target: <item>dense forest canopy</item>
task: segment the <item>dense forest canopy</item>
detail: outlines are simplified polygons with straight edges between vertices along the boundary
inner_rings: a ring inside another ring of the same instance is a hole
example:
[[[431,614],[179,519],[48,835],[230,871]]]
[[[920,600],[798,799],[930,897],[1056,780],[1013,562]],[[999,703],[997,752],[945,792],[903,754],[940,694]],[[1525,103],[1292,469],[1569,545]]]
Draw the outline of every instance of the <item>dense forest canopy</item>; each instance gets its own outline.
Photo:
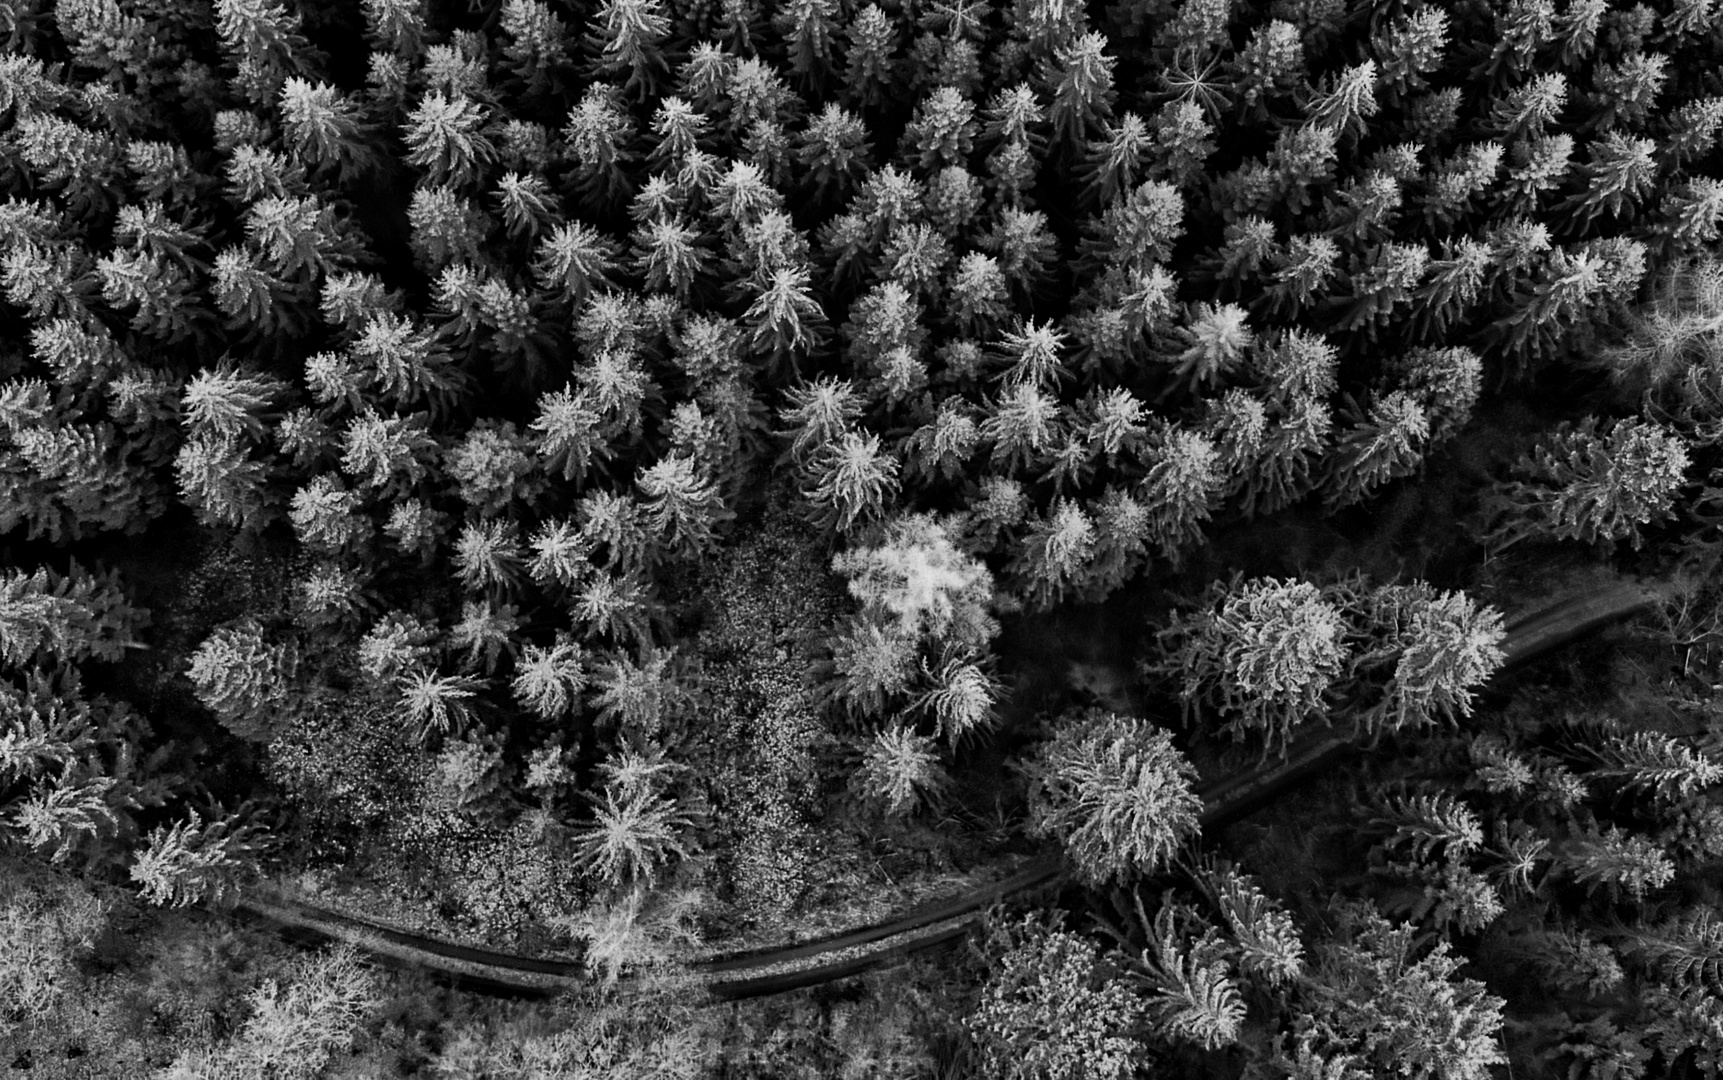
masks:
[[[0,1061],[21,1075],[110,1077],[645,1076],[1436,1078],[1713,1076],[1723,1064],[1721,562],[1723,494],[1723,11],[1711,0],[999,0],[0,0]],[[698,958],[813,937],[976,886],[1053,852],[1061,884],[1002,904],[955,955],[768,1001],[712,1007],[688,973]],[[585,965],[589,983],[548,1006],[487,1002],[344,947],[296,952],[231,923],[232,903],[264,887],[380,926]],[[1626,579],[1660,582],[1661,605],[1634,627],[1506,671],[1516,615]],[[1205,831],[1203,791],[1249,769],[1266,776],[1319,740],[1361,748],[1263,813]]]

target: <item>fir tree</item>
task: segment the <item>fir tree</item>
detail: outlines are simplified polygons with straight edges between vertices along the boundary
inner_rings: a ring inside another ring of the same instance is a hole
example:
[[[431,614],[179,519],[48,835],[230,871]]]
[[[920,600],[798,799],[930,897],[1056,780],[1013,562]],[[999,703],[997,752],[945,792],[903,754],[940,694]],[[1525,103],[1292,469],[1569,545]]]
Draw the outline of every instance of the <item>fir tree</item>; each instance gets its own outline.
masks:
[[[344,178],[351,179],[380,168],[382,160],[373,145],[373,135],[361,113],[338,89],[324,82],[312,83],[297,76],[289,76],[280,90],[280,103],[286,136],[295,152],[311,166],[334,166]]]
[[[609,84],[595,83],[570,111],[562,133],[570,157],[576,166],[573,176],[575,190],[590,210],[603,213],[629,195],[631,183],[623,169],[638,156],[632,145],[636,131],[635,121],[624,109],[619,89]]]
[[[584,651],[565,631],[558,631],[555,640],[549,648],[527,643],[515,668],[511,689],[516,702],[537,716],[548,721],[559,721],[567,717],[578,705],[580,695],[588,685]]]
[[[1152,871],[1174,853],[1195,827],[1199,802],[1190,787],[1196,773],[1163,729],[1140,719],[1092,710],[1068,719],[1037,751],[1029,768],[1031,831],[1036,835],[1057,837],[1078,874],[1088,882],[1127,881]]]
[[[601,78],[626,72],[622,91],[638,100],[651,96],[670,72],[662,51],[662,42],[669,34],[670,24],[662,5],[654,0],[607,0],[592,17],[584,42],[590,53],[596,54],[590,71]]]
[[[1151,509],[1148,538],[1164,559],[1176,565],[1185,551],[1201,542],[1203,525],[1217,507],[1228,481],[1217,448],[1203,432],[1177,427],[1165,427],[1151,436],[1143,455],[1147,470],[1136,495]]]
[[[297,650],[288,643],[269,643],[259,622],[250,618],[218,629],[201,643],[189,661],[188,672],[199,700],[214,713],[223,725],[242,737],[266,742],[290,708],[292,685],[299,664]]]
[[[906,817],[937,800],[949,782],[932,738],[915,734],[910,728],[894,726],[876,734],[866,748],[855,782],[866,798],[882,805],[888,818]]]
[[[1331,510],[1365,501],[1391,480],[1413,474],[1422,464],[1431,433],[1429,418],[1421,404],[1407,392],[1398,390],[1379,396],[1353,426],[1339,434],[1324,485],[1327,489],[1324,498]]]
[[[870,432],[846,431],[828,443],[808,461],[808,477],[812,485],[802,490],[821,526],[846,533],[856,524],[883,516],[899,489],[900,461],[882,447],[878,436]]]
[[[448,651],[466,650],[461,659],[463,669],[470,672],[478,669],[481,663],[486,676],[494,675],[503,656],[515,657],[518,652],[517,638],[521,627],[518,609],[513,605],[468,600],[463,603],[461,619],[451,628],[448,641]]]
[[[697,554],[715,542],[715,526],[733,515],[726,509],[713,484],[688,457],[670,456],[642,469],[635,481],[645,499],[643,510],[648,526],[668,551],[677,554]]]
[[[1045,63],[1040,73],[1041,83],[1050,91],[1052,100],[1047,113],[1054,141],[1075,147],[1110,114],[1117,95],[1113,85],[1113,73],[1116,59],[1105,54],[1106,37],[1098,32],[1089,32],[1060,47]]]
[[[816,199],[845,198],[864,174],[871,169],[872,148],[865,125],[859,116],[835,102],[827,102],[822,110],[810,118],[807,127],[796,136],[795,158],[803,170],[806,182],[812,185]]]
[[[1212,1051],[1237,1042],[1245,1012],[1244,1003],[1223,959],[1214,954],[1214,942],[1206,937],[1182,946],[1175,925],[1175,906],[1167,903],[1156,916],[1151,933],[1153,953],[1145,950],[1138,965],[1138,978],[1150,991],[1149,1008],[1159,1034],[1166,1038]]]
[[[896,81],[894,54],[897,47],[896,30],[892,21],[878,5],[870,2],[858,10],[846,31],[847,44],[843,78],[849,106],[865,109],[878,107],[887,99]]]
[[[1372,42],[1378,63],[1378,78],[1382,87],[1388,90],[1391,104],[1429,86],[1426,76],[1440,67],[1448,41],[1449,14],[1438,7],[1425,7],[1401,15],[1391,23],[1376,30]]]
[[[248,99],[260,105],[273,102],[288,74],[305,74],[307,62],[320,59],[303,35],[300,17],[272,0],[217,0],[215,27],[224,51],[237,67],[236,88]]]
[[[428,476],[439,450],[437,442],[427,432],[427,415],[422,413],[384,416],[368,408],[364,414],[350,418],[343,434],[341,469],[374,496],[385,501],[409,492]]]
[[[1245,47],[1233,57],[1228,66],[1232,79],[1230,88],[1240,110],[1248,119],[1259,121],[1268,117],[1270,101],[1288,96],[1305,78],[1304,47],[1297,26],[1283,19],[1274,18],[1253,28]]]
[[[1594,418],[1577,425],[1562,425],[1516,465],[1513,479],[1500,481],[1485,493],[1483,530],[1488,543],[1501,547],[1532,537],[1603,542],[1626,540],[1636,548],[1642,541],[1641,528],[1672,518],[1675,496],[1684,482],[1690,454],[1682,439],[1671,430],[1634,419],[1620,420],[1602,431]]]
[[[358,494],[347,489],[338,478],[322,473],[297,491],[291,500],[289,519],[301,544],[319,553],[336,555],[356,549],[369,540],[373,527],[370,520],[359,513],[360,501]]]
[[[434,670],[412,669],[397,679],[401,717],[407,727],[417,729],[415,737],[420,744],[428,742],[433,734],[458,735],[473,719],[473,708],[470,704],[484,685],[483,681],[467,676],[439,676]]]
[[[174,471],[181,496],[205,525],[225,525],[251,531],[261,530],[278,514],[275,495],[269,487],[270,463],[253,457],[237,439],[195,435],[181,446],[174,460]]]
[[[662,867],[673,859],[686,857],[694,851],[691,838],[684,838],[693,822],[677,802],[646,789],[625,792],[606,784],[601,800],[595,800],[593,821],[573,835],[581,863],[590,868],[611,887],[650,886],[658,876]]]
[[[238,880],[255,867],[255,856],[262,846],[261,830],[233,816],[206,822],[194,809],[186,820],[177,821],[171,828],[158,827],[148,835],[146,848],[138,853],[129,870],[131,880],[139,884],[142,897],[152,904],[176,907],[217,900],[236,887]]]
[[[539,0],[506,0],[501,11],[500,26],[509,40],[501,50],[504,61],[523,86],[523,98],[528,101],[538,101],[549,95],[555,86],[557,73],[570,62],[568,51],[570,41],[567,26],[549,6]]]
[[[1047,516],[1037,516],[1030,521],[1024,538],[1016,544],[1009,570],[1018,582],[1018,591],[1026,603],[1035,610],[1048,610],[1086,585],[1095,549],[1095,524],[1079,503],[1062,496],[1055,501]]]
[[[1611,824],[1602,832],[1581,834],[1555,853],[1558,865],[1592,893],[1603,887],[1614,896],[1624,892],[1637,901],[1642,901],[1647,893],[1661,888],[1674,880],[1676,867],[1662,849],[1649,838],[1628,833]]]
[[[610,276],[620,267],[621,249],[615,242],[584,223],[578,221],[558,225],[540,241],[533,267],[534,278],[542,289],[556,291],[572,310],[579,311],[594,291],[614,289],[616,285]]]
[[[513,521],[492,520],[484,521],[467,521],[456,540],[453,562],[461,582],[468,590],[510,593],[520,587],[523,570],[523,553],[518,534],[518,527]]]
[[[1346,622],[1340,610],[1309,583],[1267,578],[1228,585],[1216,583],[1191,612],[1179,615],[1159,634],[1165,658],[1149,670],[1178,680],[1178,691],[1187,722],[1219,719],[1237,740],[1253,730],[1263,732],[1266,752],[1287,743],[1294,728],[1312,719],[1326,720],[1331,689],[1344,674],[1350,648]]]

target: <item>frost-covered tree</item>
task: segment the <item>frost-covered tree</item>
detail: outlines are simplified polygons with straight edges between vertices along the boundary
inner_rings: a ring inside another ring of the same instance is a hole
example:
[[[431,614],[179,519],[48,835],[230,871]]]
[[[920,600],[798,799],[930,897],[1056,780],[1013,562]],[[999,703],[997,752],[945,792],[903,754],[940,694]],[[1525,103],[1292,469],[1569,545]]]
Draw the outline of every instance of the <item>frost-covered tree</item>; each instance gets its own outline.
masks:
[[[219,628],[204,640],[192,655],[187,670],[199,700],[212,711],[225,727],[242,737],[266,742],[291,708],[293,681],[299,664],[297,649],[289,642],[269,642],[260,623],[250,618]]]
[[[474,716],[471,703],[485,684],[482,680],[463,675],[453,676],[438,675],[434,669],[417,668],[403,674],[397,681],[400,715],[405,726],[415,730],[416,739],[423,745],[435,734],[446,735],[457,734],[467,726]]]
[[[993,577],[982,562],[956,547],[946,527],[930,514],[912,514],[888,522],[876,543],[838,553],[832,560],[832,569],[847,578],[849,591],[865,608],[895,622],[898,630],[908,637],[960,643],[971,648],[982,648],[999,630],[989,611],[993,598]]]
[[[279,100],[287,139],[296,153],[312,167],[333,166],[346,178],[352,179],[379,168],[383,160],[374,144],[374,135],[359,106],[353,103],[337,88],[325,82],[313,83],[298,76],[289,76],[282,85]]]
[[[1685,484],[1690,457],[1686,442],[1674,431],[1655,423],[1628,417],[1603,427],[1593,417],[1574,425],[1564,424],[1544,438],[1516,464],[1510,477],[1494,484],[1484,495],[1482,531],[1485,541],[1499,548],[1528,538],[1575,539],[1587,542],[1626,541],[1636,549],[1643,541],[1642,528],[1670,520],[1674,516],[1676,495]]]
[[[546,489],[546,479],[538,473],[533,441],[510,422],[481,417],[458,443],[444,454],[444,467],[449,477],[455,481],[460,498],[473,511],[483,516],[500,516],[509,506],[529,504]]]
[[[807,462],[808,485],[802,491],[821,527],[847,533],[857,524],[882,517],[898,493],[900,465],[898,459],[882,446],[879,436],[870,432],[846,431],[823,445]]]
[[[496,148],[484,131],[488,113],[482,105],[462,93],[445,94],[438,89],[426,93],[409,117],[404,139],[408,150],[405,162],[421,169],[432,186],[448,185],[457,190],[474,184],[483,170],[494,163],[497,157]]]
[[[199,435],[191,438],[181,446],[174,460],[174,470],[180,494],[204,524],[230,526],[253,531],[260,530],[276,517],[279,507],[268,482],[273,469],[268,461],[251,456],[239,440]]]
[[[1463,962],[1442,938],[1425,952],[1424,939],[1410,922],[1394,926],[1367,903],[1354,901],[1340,905],[1338,934],[1321,948],[1304,1001],[1319,1026],[1322,1048],[1331,1055],[1358,1054],[1383,1073],[1460,1080],[1483,1080],[1506,1060],[1500,1041],[1505,1001],[1488,993],[1480,981],[1454,977]]]
[[[361,502],[359,495],[345,486],[339,478],[328,474],[319,474],[296,492],[290,503],[289,520],[301,544],[318,553],[336,555],[356,549],[369,540],[375,530],[371,520],[360,512]]]
[[[590,55],[595,55],[590,70],[605,81],[616,75],[627,75],[621,85],[624,93],[638,101],[652,96],[669,74],[662,43],[672,30],[669,16],[661,0],[604,0],[592,16],[583,41]]]
[[[142,897],[151,904],[179,907],[206,901],[217,901],[234,889],[248,872],[254,871],[256,856],[263,847],[264,837],[260,828],[235,816],[206,820],[194,810],[171,827],[159,826],[148,835],[145,848],[137,853],[129,869],[131,880],[139,885]]]
[[[1309,582],[1267,578],[1213,585],[1193,609],[1179,614],[1159,634],[1162,659],[1149,669],[1175,682],[1187,721],[1219,721],[1237,740],[1260,731],[1267,751],[1286,744],[1297,726],[1313,719],[1327,721],[1331,692],[1345,675],[1351,650],[1347,621],[1341,609]]]
[[[341,470],[378,499],[389,500],[410,492],[429,475],[439,450],[436,440],[427,433],[428,417],[422,413],[386,416],[368,408],[364,414],[350,418],[342,437]]]
[[[64,574],[42,567],[28,574],[15,566],[0,574],[0,662],[13,669],[26,669],[48,654],[67,664],[90,657],[118,662],[131,650],[145,647],[137,635],[150,624],[147,610],[131,606],[114,570],[98,574],[86,570],[74,560]]]
[[[1091,939],[1062,929],[1048,919],[1033,915],[990,928],[986,949],[990,963],[980,1000],[965,1024],[980,1049],[982,1064],[988,1075],[1007,1080],[1075,1080],[1127,1080],[1137,1074],[1144,1050],[1140,1034],[1148,1020],[1141,996]]]
[[[312,49],[304,35],[299,13],[271,0],[220,0],[215,6],[215,27],[224,53],[237,68],[237,76],[233,81],[235,88],[248,99],[260,105],[272,103],[288,74],[305,74],[308,64],[321,60],[319,52]]]
[[[516,665],[511,689],[516,702],[543,719],[554,721],[566,718],[577,706],[581,692],[587,687],[588,679],[584,664],[585,652],[566,631],[559,631],[549,648],[527,643]]]
[[[1324,500],[1331,509],[1352,505],[1366,500],[1393,479],[1410,475],[1420,466],[1431,435],[1429,417],[1416,399],[1409,393],[1397,390],[1373,400],[1367,413],[1338,435],[1324,482]]]
[[[1170,733],[1148,721],[1093,709],[1062,719],[1051,738],[1041,744],[1027,768],[1030,779],[1030,829],[1035,835],[1056,837],[1080,878],[1097,885],[1113,881],[1126,882],[1155,870],[1195,831],[1200,803],[1192,788],[1196,770],[1172,744]]]
[[[1383,683],[1380,697],[1361,711],[1360,720],[1367,729],[1419,727],[1435,724],[1453,724],[1470,714],[1474,692],[1502,664],[1505,633],[1499,611],[1479,606],[1461,591],[1439,592],[1425,583],[1381,586],[1364,598],[1361,605],[1375,636],[1354,663],[1354,676],[1362,681]]]
[[[894,726],[876,734],[865,747],[861,764],[855,777],[855,784],[866,798],[881,805],[888,818],[906,817],[937,800],[949,782],[933,738],[916,734],[911,728]]]
[[[642,469],[635,481],[644,499],[642,509],[647,526],[668,551],[680,554],[697,554],[715,541],[715,528],[733,515],[726,507],[711,480],[690,457],[673,455]]]

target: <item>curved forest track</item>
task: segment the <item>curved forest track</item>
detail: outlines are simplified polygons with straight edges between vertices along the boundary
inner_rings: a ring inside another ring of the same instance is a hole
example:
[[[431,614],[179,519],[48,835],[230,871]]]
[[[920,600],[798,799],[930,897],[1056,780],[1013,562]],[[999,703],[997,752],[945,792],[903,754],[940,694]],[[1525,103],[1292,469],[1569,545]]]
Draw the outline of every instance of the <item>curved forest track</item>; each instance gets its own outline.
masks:
[[[759,997],[835,980],[962,939],[995,902],[1057,889],[1064,883],[1063,862],[1057,854],[1037,857],[1009,876],[944,901],[921,906],[891,919],[793,945],[731,953],[688,964],[685,977],[717,1001]],[[236,902],[232,912],[301,944],[351,942],[385,965],[425,970],[459,988],[514,997],[545,998],[592,982],[587,966],[577,960],[537,958],[456,944],[332,911],[278,892],[253,891]],[[1293,740],[1283,758],[1264,762],[1198,787],[1203,806],[1198,821],[1205,832],[1236,821],[1327,770],[1358,743],[1352,732],[1326,727]],[[1667,594],[1667,586],[1625,584],[1569,596],[1507,624],[1502,670],[1547,653],[1590,632],[1657,606]]]

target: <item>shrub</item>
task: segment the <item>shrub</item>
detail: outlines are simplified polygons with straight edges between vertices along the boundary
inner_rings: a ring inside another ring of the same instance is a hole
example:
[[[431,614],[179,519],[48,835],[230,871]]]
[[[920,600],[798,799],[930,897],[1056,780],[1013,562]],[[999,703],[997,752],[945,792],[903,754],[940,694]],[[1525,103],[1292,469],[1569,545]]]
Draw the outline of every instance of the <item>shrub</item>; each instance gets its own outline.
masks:
[[[978,1005],[964,1023],[980,1049],[985,1074],[1003,1080],[1126,1080],[1137,1075],[1143,1047],[1136,1034],[1145,1021],[1145,1008],[1134,991],[1105,960],[1096,944],[1030,915],[1019,922],[993,926],[989,935],[990,968]]]
[[[1034,835],[1056,837],[1080,876],[1096,885],[1151,872],[1196,830],[1200,801],[1192,790],[1196,770],[1173,745],[1169,733],[1144,720],[1092,709],[1067,719],[1037,751],[1025,770],[1030,779],[1030,830]]]

